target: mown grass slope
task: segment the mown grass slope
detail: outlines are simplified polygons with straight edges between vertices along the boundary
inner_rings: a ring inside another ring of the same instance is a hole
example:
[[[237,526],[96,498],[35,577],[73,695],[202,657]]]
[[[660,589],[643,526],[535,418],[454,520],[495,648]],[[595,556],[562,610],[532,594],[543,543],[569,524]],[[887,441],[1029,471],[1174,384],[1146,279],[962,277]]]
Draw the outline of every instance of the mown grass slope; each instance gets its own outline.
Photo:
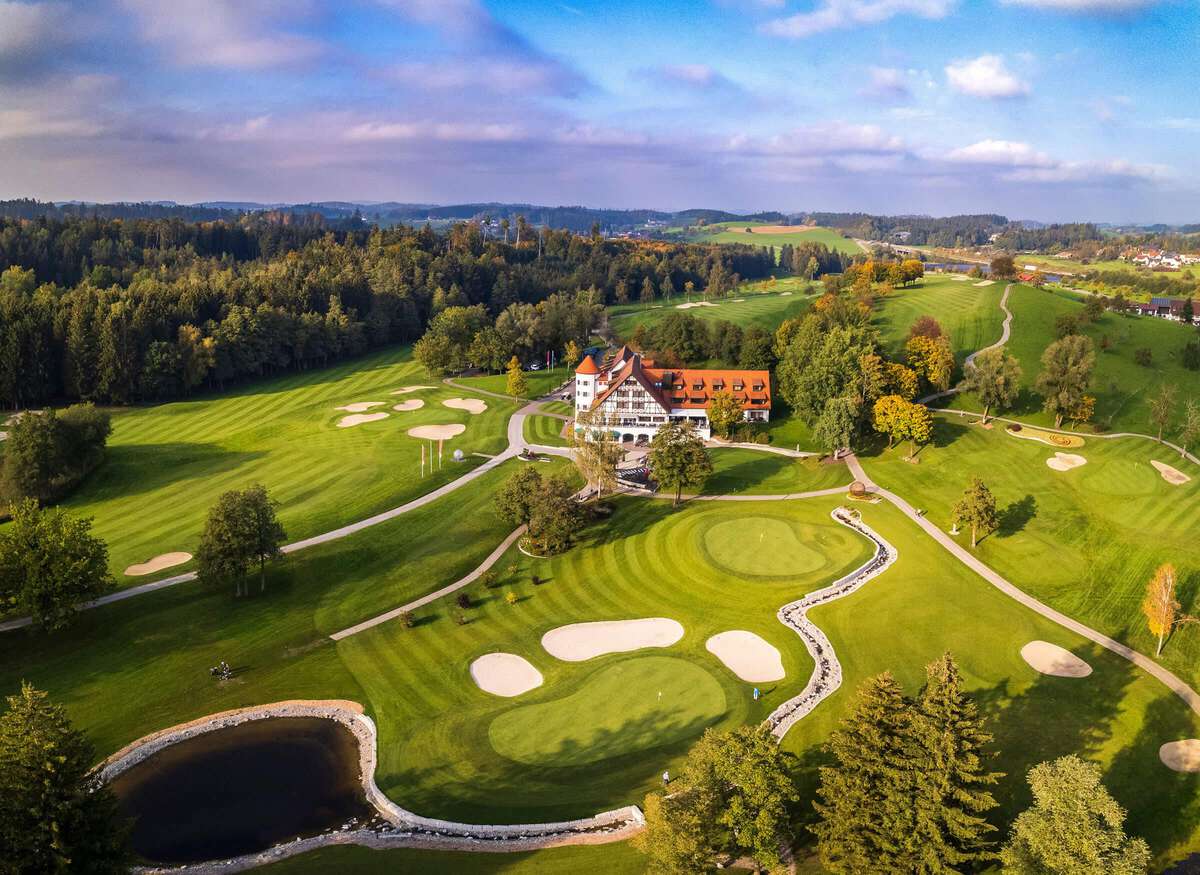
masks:
[[[890,357],[900,357],[911,326],[920,316],[933,316],[950,336],[957,361],[960,365],[968,354],[999,340],[1003,319],[999,304],[1004,287],[1003,282],[983,287],[975,286],[973,281],[956,281],[945,275],[930,274],[912,286],[899,288],[877,301],[873,323],[880,333],[881,343]]]

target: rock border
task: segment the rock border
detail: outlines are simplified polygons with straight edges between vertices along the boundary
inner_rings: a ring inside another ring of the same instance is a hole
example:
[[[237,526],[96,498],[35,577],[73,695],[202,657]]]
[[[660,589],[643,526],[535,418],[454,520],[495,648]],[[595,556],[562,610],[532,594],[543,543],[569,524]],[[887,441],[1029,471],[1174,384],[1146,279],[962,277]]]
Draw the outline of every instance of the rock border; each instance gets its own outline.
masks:
[[[262,851],[233,858],[172,866],[137,867],[133,870],[140,873],[186,872],[204,875],[242,871],[325,846],[355,844],[380,849],[397,847],[494,852],[527,851],[574,844],[601,844],[625,840],[645,826],[642,810],[632,805],[576,820],[533,824],[476,825],[423,817],[398,806],[379,789],[375,781],[377,760],[377,728],[360,704],[344,700],[292,700],[222,712],[155,732],[126,746],[99,765],[95,771],[100,781],[106,782],[172,744],[209,732],[257,720],[285,717],[314,717],[335,720],[348,728],[358,741],[360,776],[365,797],[386,824],[380,827],[349,829],[292,841]]]
[[[842,685],[842,670],[831,643],[825,634],[807,618],[807,613],[810,608],[847,596],[884,571],[897,559],[897,550],[859,518],[856,512],[839,506],[831,512],[831,517],[837,522],[862,534],[876,545],[875,554],[866,563],[833,583],[779,609],[777,619],[801,637],[815,664],[810,680],[801,693],[778,706],[764,721],[777,740],[782,740],[789,730]]]

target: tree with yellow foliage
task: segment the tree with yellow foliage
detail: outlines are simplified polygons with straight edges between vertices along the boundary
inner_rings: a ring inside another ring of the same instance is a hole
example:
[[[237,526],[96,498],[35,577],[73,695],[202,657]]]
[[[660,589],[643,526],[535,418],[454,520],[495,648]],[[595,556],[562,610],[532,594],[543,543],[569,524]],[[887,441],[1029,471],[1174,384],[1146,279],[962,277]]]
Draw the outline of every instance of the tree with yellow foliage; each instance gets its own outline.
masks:
[[[1147,620],[1149,629],[1158,639],[1156,656],[1160,655],[1166,635],[1180,621],[1177,616],[1180,604],[1175,597],[1177,577],[1175,567],[1168,562],[1158,568],[1148,585],[1146,595],[1142,604],[1142,610]]]
[[[895,441],[909,440],[911,444],[910,454],[906,457],[909,461],[914,458],[918,444],[925,444],[931,439],[933,427],[932,416],[924,405],[908,401],[898,395],[884,395],[876,401],[873,408],[874,429],[888,436],[890,449]]]
[[[908,340],[905,346],[905,354],[908,365],[935,390],[944,391],[949,388],[953,374],[955,365],[953,352],[948,338],[944,335],[933,338],[916,334]]]

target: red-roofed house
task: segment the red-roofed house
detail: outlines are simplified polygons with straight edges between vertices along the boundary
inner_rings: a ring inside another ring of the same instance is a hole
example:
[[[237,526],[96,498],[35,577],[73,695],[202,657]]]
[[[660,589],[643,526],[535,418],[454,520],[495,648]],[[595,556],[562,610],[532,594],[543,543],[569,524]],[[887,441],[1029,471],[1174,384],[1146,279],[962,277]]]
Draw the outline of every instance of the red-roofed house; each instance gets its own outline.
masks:
[[[770,374],[764,370],[715,370],[658,368],[627,347],[623,347],[601,366],[587,356],[577,369],[575,402],[577,414],[598,408],[603,411],[604,421],[626,441],[646,441],[667,421],[690,421],[704,438],[712,437],[706,411],[714,393],[729,392],[742,403],[744,419],[751,422],[766,422],[769,418],[771,403]]]

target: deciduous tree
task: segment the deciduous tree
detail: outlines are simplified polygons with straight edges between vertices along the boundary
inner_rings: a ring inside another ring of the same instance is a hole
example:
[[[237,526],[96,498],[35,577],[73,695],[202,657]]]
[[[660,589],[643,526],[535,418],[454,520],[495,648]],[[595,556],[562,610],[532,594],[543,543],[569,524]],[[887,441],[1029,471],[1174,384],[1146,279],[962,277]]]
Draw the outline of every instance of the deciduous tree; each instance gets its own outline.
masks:
[[[574,463],[587,484],[595,487],[598,498],[604,491],[616,488],[616,467],[625,454],[619,442],[615,427],[600,408],[578,413],[571,440]]]
[[[955,526],[962,525],[971,525],[971,547],[976,547],[979,533],[986,534],[995,530],[998,524],[998,519],[995,498],[979,477],[973,477],[971,484],[952,510],[952,518]]]
[[[690,423],[682,424],[668,421],[658,429],[650,443],[649,464],[655,478],[661,486],[675,491],[673,506],[677,506],[684,486],[700,488],[713,470],[712,461],[700,437],[695,432]]]
[[[1041,359],[1043,369],[1036,379],[1035,388],[1043,397],[1043,409],[1055,415],[1055,428],[1061,427],[1063,418],[1081,403],[1090,383],[1095,360],[1095,353],[1091,340],[1084,336],[1072,335],[1052,343],[1044,352]]]
[[[1173,383],[1165,383],[1160,387],[1158,392],[1149,400],[1150,414],[1150,421],[1157,429],[1157,439],[1161,444],[1163,431],[1169,424],[1174,413],[1177,394],[1177,386]]]
[[[826,403],[825,408],[813,428],[813,438],[817,445],[833,454],[842,449],[851,448],[861,417],[861,407],[857,399],[846,397],[830,398]]]
[[[924,405],[907,401],[898,395],[886,395],[877,400],[873,408],[873,421],[875,429],[889,437],[889,448],[897,441],[909,440],[911,444],[910,452],[907,458],[911,460],[915,455],[917,445],[926,443],[931,439],[933,426],[932,416]]]
[[[47,694],[23,683],[20,693],[7,698],[7,710],[0,717],[0,871],[15,873],[126,873],[134,860],[129,844],[130,824],[121,816],[115,795],[92,771],[96,754],[84,735],[73,727],[64,709],[50,702]]]
[[[990,276],[997,279],[1006,279],[1014,277],[1016,273],[1016,269],[1013,256],[1009,255],[1001,255],[992,259],[990,265]]]
[[[1148,584],[1147,591],[1141,607],[1146,618],[1150,632],[1157,637],[1156,657],[1160,655],[1165,638],[1178,621],[1178,612],[1181,607],[1175,596],[1177,576],[1174,565],[1167,563],[1159,566]]]
[[[741,404],[729,390],[723,390],[713,394],[707,406],[706,413],[713,431],[722,436],[728,437],[732,428],[743,420],[743,410]]]
[[[984,406],[982,423],[987,424],[989,411],[994,406],[1000,413],[1011,407],[1018,397],[1022,372],[1018,361],[1002,347],[981,351],[965,369],[964,376],[958,387],[960,391],[974,393]]]
[[[1186,456],[1191,446],[1200,436],[1200,408],[1193,399],[1188,399],[1185,404],[1184,419],[1178,437],[1181,449],[1181,456]]]
[[[514,354],[507,364],[506,388],[507,394],[519,398],[525,398],[528,393],[528,383],[519,360]]]
[[[243,490],[232,490],[222,494],[209,512],[196,555],[199,580],[212,584],[233,582],[238,596],[248,592],[246,577],[251,566],[257,562],[260,579],[260,591],[265,591],[265,574],[266,562],[282,557],[281,546],[287,535],[275,515],[276,503],[271,500],[264,485],[255,485]]]
[[[915,335],[906,342],[905,353],[907,364],[932,388],[937,391],[944,391],[949,388],[955,367],[953,351],[947,336],[943,334],[933,338],[922,335]]]
[[[1150,862],[1150,850],[1144,839],[1127,837],[1123,827],[1126,812],[1111,796],[1101,782],[1101,767],[1069,754],[1055,761],[1038,764],[1029,772],[1029,782],[1034,798],[1033,806],[1020,814],[1014,821],[1010,839],[1000,854],[1004,872],[1014,875],[1101,875],[1144,875]]]
[[[91,534],[91,520],[72,517],[60,509],[40,509],[35,499],[26,499],[13,506],[11,523],[0,530],[0,605],[9,609],[16,609],[31,616],[37,625],[49,631],[55,631],[65,627],[73,620],[78,605],[102,595],[116,585],[108,571],[108,553],[105,543]]]

